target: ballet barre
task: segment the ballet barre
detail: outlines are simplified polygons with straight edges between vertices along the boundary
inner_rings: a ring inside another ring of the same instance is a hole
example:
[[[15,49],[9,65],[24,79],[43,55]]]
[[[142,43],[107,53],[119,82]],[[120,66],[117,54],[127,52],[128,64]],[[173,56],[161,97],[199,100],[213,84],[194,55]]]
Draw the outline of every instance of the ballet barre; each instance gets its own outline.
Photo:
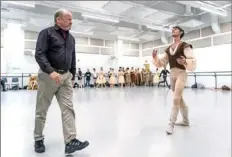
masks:
[[[189,75],[187,76],[193,76],[195,80],[195,85],[197,82],[197,77],[206,76],[213,76],[215,79],[215,89],[219,88],[217,86],[217,77],[220,76],[232,76],[232,71],[216,71],[218,72],[214,71],[216,72],[210,71],[212,72],[190,72],[186,73]]]
[[[215,81],[215,90],[217,87],[217,83],[218,85],[217,78],[217,77],[222,76],[232,76],[232,71],[207,71],[203,72],[187,72],[187,76],[194,77],[194,82],[197,83],[197,77],[214,77]],[[24,83],[26,83],[25,85],[29,84],[28,83],[28,80],[26,81],[23,79],[29,79],[29,75],[33,75],[37,76],[39,74],[35,73],[1,73],[1,78],[18,78],[21,82],[21,87],[24,87]],[[107,78],[108,77],[108,73],[106,73],[103,75]],[[77,73],[75,76],[76,79],[74,80],[77,80]],[[83,78],[85,81],[84,77],[84,73],[83,76]],[[6,83],[10,84],[9,82]],[[151,73],[154,74],[156,73]],[[169,74],[168,75],[169,77]]]

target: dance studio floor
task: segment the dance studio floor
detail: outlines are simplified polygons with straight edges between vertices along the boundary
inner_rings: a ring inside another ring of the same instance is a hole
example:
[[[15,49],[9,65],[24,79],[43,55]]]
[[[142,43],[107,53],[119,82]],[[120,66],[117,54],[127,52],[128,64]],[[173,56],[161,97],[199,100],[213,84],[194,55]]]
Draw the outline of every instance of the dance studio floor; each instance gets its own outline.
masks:
[[[167,126],[172,102],[172,92],[166,88],[146,88],[130,88],[122,89],[118,88],[110,89],[75,89],[74,103],[76,114],[76,121],[78,136],[81,140],[89,140],[90,146],[86,149],[78,152],[68,157],[231,157],[231,92],[216,91],[208,90],[199,90],[185,89],[184,93],[184,97],[190,109],[190,120],[191,126],[188,128],[177,126],[174,130],[174,134],[170,136],[166,135],[165,130]],[[65,157],[60,110],[55,98],[48,112],[47,122],[44,130],[45,136],[46,151],[43,155],[34,153],[34,144],[33,137],[34,119],[36,91],[10,91],[1,94],[1,157]],[[178,120],[182,120],[180,114]]]

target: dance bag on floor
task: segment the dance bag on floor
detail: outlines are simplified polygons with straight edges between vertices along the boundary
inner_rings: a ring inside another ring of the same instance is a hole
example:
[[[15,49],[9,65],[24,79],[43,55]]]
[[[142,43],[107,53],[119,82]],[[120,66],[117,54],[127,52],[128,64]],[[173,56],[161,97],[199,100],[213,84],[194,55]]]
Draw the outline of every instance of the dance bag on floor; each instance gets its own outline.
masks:
[[[196,83],[192,85],[191,88],[206,89],[204,88],[206,87],[202,84]]]
[[[224,85],[222,86],[222,90],[231,90],[228,86]]]
[[[78,89],[79,85],[75,82],[73,86],[73,88],[76,88],[77,87]]]
[[[107,88],[108,87],[110,86],[110,85],[108,81],[106,83]]]
[[[13,85],[15,86],[12,86],[11,90],[19,90],[20,89],[18,85]]]
[[[202,84],[197,84],[197,88],[201,89],[205,89],[205,86]]]
[[[191,88],[197,88],[197,83],[196,83],[192,85]]]

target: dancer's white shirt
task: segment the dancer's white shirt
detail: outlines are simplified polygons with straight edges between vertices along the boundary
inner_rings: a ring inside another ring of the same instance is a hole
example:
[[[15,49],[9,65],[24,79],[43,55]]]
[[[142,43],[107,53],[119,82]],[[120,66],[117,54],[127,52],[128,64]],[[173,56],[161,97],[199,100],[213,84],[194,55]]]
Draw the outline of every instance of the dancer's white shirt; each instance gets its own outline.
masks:
[[[186,57],[186,63],[188,64],[184,65],[185,67],[188,71],[194,71],[196,68],[196,58],[194,56],[192,48],[190,48],[189,46],[184,49],[184,54]],[[153,60],[153,64],[158,68],[162,67],[167,64],[169,59],[168,60],[168,56],[167,53],[165,53],[161,56],[162,55],[157,55]],[[173,55],[175,54],[178,46],[178,44],[174,50],[171,49],[171,46],[170,49],[170,54]]]

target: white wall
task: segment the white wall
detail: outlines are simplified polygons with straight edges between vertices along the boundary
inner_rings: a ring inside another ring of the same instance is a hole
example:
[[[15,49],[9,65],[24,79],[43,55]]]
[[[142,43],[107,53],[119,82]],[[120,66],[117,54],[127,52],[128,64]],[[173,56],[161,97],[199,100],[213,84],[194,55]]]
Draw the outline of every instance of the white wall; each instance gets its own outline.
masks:
[[[23,62],[24,44],[24,32],[21,28],[21,25],[9,23],[7,28],[4,29],[4,47],[5,48],[1,49],[1,71],[4,72],[12,72],[17,73],[21,71],[21,67]]]
[[[223,45],[213,46],[211,47],[194,49],[193,51],[197,61],[197,66],[195,71],[193,72],[208,72],[227,71],[231,71],[231,44],[225,44]],[[198,81],[196,82],[202,84],[206,87],[213,88],[215,87],[215,77],[213,76],[198,76],[196,80]],[[225,85],[232,87],[231,76],[218,76],[217,79],[217,87],[219,88]],[[151,64],[151,71],[155,71],[156,67],[152,64],[152,58],[151,56],[147,56],[142,58],[143,62],[146,60]],[[192,86],[195,82],[195,81],[194,77],[190,76],[189,75],[187,82],[187,86]],[[213,75],[215,74],[204,73],[201,75]],[[170,69],[168,65],[166,69]],[[163,69],[161,68],[158,70],[160,71]]]
[[[37,73],[39,67],[38,66],[33,56],[27,56],[23,55],[24,43],[24,35],[23,31],[19,29],[20,27],[15,26],[11,26],[4,30],[4,47],[1,51],[1,73]],[[110,60],[108,55],[95,55],[91,54],[77,53],[77,66],[84,70],[88,68],[90,69],[103,67],[107,72],[110,67],[117,68],[118,66],[142,68],[146,59],[150,65],[151,70],[154,72],[156,68],[152,63],[152,56],[140,57],[134,57],[122,56],[122,54],[118,55],[116,60]],[[231,44],[226,44],[222,45],[204,48],[194,49],[194,53],[196,57],[197,61],[197,67],[196,72],[213,71],[231,71]],[[208,77],[197,77],[197,82],[203,84],[208,87],[214,87],[214,76]],[[220,76],[222,77],[218,77],[218,88],[225,84],[231,86],[231,76],[224,77]],[[194,82],[194,78],[189,76],[187,85],[192,85]],[[123,46],[118,45],[118,51],[123,52]],[[14,38],[11,37],[14,36]]]
[[[194,53],[197,60],[197,67],[195,71],[198,72],[206,72],[211,71],[215,72],[220,71],[231,71],[231,48],[231,44],[223,44],[225,45],[211,46],[213,47],[204,48],[194,49]],[[207,87],[214,87],[215,83],[215,77],[213,76],[200,76],[198,77],[197,78],[197,83],[201,83]],[[221,87],[222,85],[226,85],[231,87],[231,76],[219,76],[217,79],[218,83],[218,87]],[[187,85],[192,85],[194,82],[194,78],[189,76]]]
[[[4,44],[4,48],[1,48],[1,73],[37,73],[39,68],[39,67],[35,60],[34,56],[24,55],[24,32],[19,25],[12,31],[12,27],[6,28],[4,30],[4,39],[5,43]],[[119,66],[131,67],[132,66],[138,67],[138,65],[139,57],[134,57],[122,56],[122,54],[115,60],[111,60],[110,55],[88,54],[82,53],[78,53],[76,54],[77,62],[77,68],[82,68],[83,70],[96,68],[96,69],[100,69],[100,67],[104,67],[104,68],[107,72],[110,67],[116,68]],[[116,48],[116,51],[124,52],[123,42],[122,40],[120,45],[119,43],[119,49]],[[11,38],[17,34],[17,38]],[[14,34],[12,34],[13,31]]]
[[[106,55],[85,54],[81,53],[78,53],[76,54],[77,62],[77,68],[79,68],[79,67],[84,70],[88,69],[87,68],[91,69],[96,68],[96,69],[100,69],[100,67],[104,67],[104,68],[107,72],[110,67],[117,68],[117,60],[109,60],[110,56]],[[39,67],[35,60],[34,56],[28,56],[24,55],[23,58],[23,60],[14,60],[15,65],[19,65],[20,63],[20,70],[16,71],[18,72],[23,73],[37,73],[39,68]],[[118,63],[119,66],[128,67],[134,66],[135,67],[141,67],[139,57],[132,57],[122,56]],[[8,66],[6,62],[3,61],[7,59],[7,56],[3,56],[2,54],[1,61],[1,73],[15,73],[10,64],[11,68],[7,70],[6,71],[6,66]],[[1,52],[4,53],[4,49],[2,49]]]
[[[197,59],[197,66],[196,71],[200,72],[205,71],[231,71],[231,44],[223,44],[225,45],[212,46],[212,47],[196,49],[195,48],[194,53]]]
[[[110,57],[106,55],[102,55],[86,54],[78,54],[77,52],[76,56],[77,60],[77,68],[82,68],[80,69],[86,70],[88,68],[92,70],[94,68],[98,69],[99,71],[100,67],[102,67],[106,70],[108,70],[110,66],[113,67],[115,66],[115,61],[111,61],[110,63],[109,58]],[[78,61],[79,59],[79,63]]]

